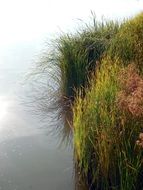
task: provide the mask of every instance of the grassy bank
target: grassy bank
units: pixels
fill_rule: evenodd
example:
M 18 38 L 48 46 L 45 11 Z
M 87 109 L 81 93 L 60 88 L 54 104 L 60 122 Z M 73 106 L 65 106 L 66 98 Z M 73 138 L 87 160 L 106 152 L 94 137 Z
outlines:
M 143 12 L 134 18 L 127 20 L 120 24 L 116 22 L 108 21 L 97 22 L 93 18 L 93 25 L 88 25 L 74 34 L 65 34 L 54 41 L 54 47 L 47 57 L 45 67 L 48 67 L 47 62 L 54 65 L 60 73 L 61 79 L 59 81 L 61 90 L 62 98 L 72 102 L 68 108 L 72 106 L 73 113 L 69 115 L 70 124 L 73 128 L 74 144 L 75 158 L 79 171 L 89 186 L 89 189 L 95 190 L 142 190 L 143 188 L 143 102 Z M 67 105 L 67 101 L 61 105 Z
M 53 41 L 52 46 L 52 50 L 48 55 L 45 60 L 51 64 L 56 65 L 60 69 L 61 75 L 61 84 L 60 82 L 61 89 L 61 93 L 64 98 L 67 99 L 73 100 L 75 96 L 77 89 L 86 87 L 88 85 L 88 81 L 91 73 L 95 70 L 96 66 L 100 61 L 102 57 L 109 48 L 111 44 L 111 41 L 118 31 L 120 26 L 117 22 L 109 21 L 97 22 L 93 16 L 93 24 L 88 24 L 84 26 L 86 27 L 81 27 L 78 31 L 73 34 L 63 34 L 58 38 Z
M 58 46 L 59 54 L 58 61 L 61 69 L 62 75 L 62 86 L 63 94 L 68 97 L 74 99 L 75 95 L 77 89 L 84 87 L 88 85 L 88 80 L 90 76 L 91 73 L 95 70 L 96 66 L 101 59 L 103 55 L 108 49 L 110 45 L 111 41 L 111 40 L 115 35 L 117 32 L 119 27 L 118 23 L 111 22 L 107 22 L 97 23 L 95 21 L 93 26 L 88 26 L 77 33 L 73 35 L 68 35 L 62 36 L 59 42 L 59 48 Z
M 75 153 L 81 173 L 86 177 L 87 183 L 92 184 L 92 188 L 104 190 L 112 189 L 133 190 L 142 189 L 143 185 L 140 180 L 143 176 L 141 176 L 142 164 L 142 150 L 140 145 L 136 143 L 142 130 L 143 114 L 143 79 L 139 76 L 135 70 L 135 66 L 131 65 L 126 68 L 124 68 L 119 60 L 111 60 L 107 58 L 102 61 L 101 67 L 97 71 L 90 83 L 90 88 L 86 89 L 86 95 L 83 100 L 79 95 L 76 100 L 73 111 L 74 115 L 74 137 Z M 136 83 L 136 87 L 134 87 L 134 83 Z M 141 90 L 142 94 L 139 94 Z
M 112 41 L 109 52 L 107 53 L 112 57 L 117 56 L 121 59 L 127 64 L 133 61 L 139 69 L 140 70 L 143 72 L 143 12 L 132 19 L 130 19 L 124 22 L 121 27 L 118 33 Z
M 136 17 L 123 23 L 115 37 L 112 40 L 108 52 L 101 62 L 95 73 L 89 83 L 89 85 L 85 90 L 85 95 L 83 99 L 82 95 L 82 91 L 78 91 L 73 108 L 74 141 L 75 155 L 80 172 L 91 189 L 104 190 L 114 189 L 117 190 L 139 190 L 143 189 L 143 162 L 142 164 L 143 153 L 143 85 L 143 14 L 141 14 Z

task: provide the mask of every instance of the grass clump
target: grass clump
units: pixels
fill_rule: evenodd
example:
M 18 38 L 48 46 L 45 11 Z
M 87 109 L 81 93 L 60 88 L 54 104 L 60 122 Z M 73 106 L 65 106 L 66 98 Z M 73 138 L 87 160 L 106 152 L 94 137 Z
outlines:
M 79 95 L 76 100 L 73 110 L 74 116 L 73 120 L 74 128 L 74 134 L 75 156 L 78 161 L 78 165 L 81 171 L 87 179 L 87 183 L 91 185 L 90 189 L 105 190 L 113 189 L 120 190 L 139 190 L 143 189 L 143 185 L 141 184 L 142 158 L 142 150 L 139 145 L 142 143 L 141 138 L 137 141 L 139 135 L 143 126 L 142 127 L 143 116 L 139 117 L 141 105 L 143 105 L 143 101 L 139 102 L 140 98 L 134 95 L 143 90 L 143 86 L 140 85 L 142 80 L 135 70 L 131 75 L 136 75 L 136 87 L 132 88 L 134 81 L 130 81 L 123 73 L 128 73 L 128 77 L 132 69 L 123 67 L 121 62 L 117 59 L 112 61 L 108 57 L 101 62 L 101 67 L 97 69 L 96 74 L 90 82 L 90 88 L 86 89 L 86 95 L 84 99 Z M 131 99 L 129 103 L 126 96 L 121 98 L 121 94 L 128 91 L 128 96 L 131 96 L 132 102 L 136 102 L 136 114 L 125 107 L 131 105 Z M 122 84 L 120 78 L 124 79 L 124 84 Z M 127 105 L 123 104 L 126 100 Z M 131 88 L 131 92 L 127 90 Z
M 117 56 L 121 59 L 127 63 L 130 63 L 132 60 L 135 64 L 136 62 L 137 67 L 143 72 L 143 13 L 140 13 L 140 14 L 133 18 L 134 19 L 125 20 L 124 24 L 123 22 L 120 29 L 115 38 L 113 39 L 112 44 L 110 48 L 109 53 L 112 57 Z
M 57 40 L 57 44 L 56 48 L 57 52 L 56 57 L 56 61 L 61 71 L 61 79 L 62 77 L 61 84 L 62 94 L 66 97 L 72 99 L 74 99 L 76 92 L 76 90 L 82 87 L 86 87 L 88 84 L 88 78 L 90 77 L 90 73 L 94 70 L 96 66 L 100 61 L 101 58 L 110 46 L 111 40 L 115 35 L 117 32 L 119 28 L 119 24 L 114 22 L 104 22 L 100 23 L 95 21 L 93 18 L 94 22 L 93 26 L 89 25 L 88 25 L 84 28 L 83 28 L 78 32 L 74 34 L 68 35 L 67 34 L 63 35 Z

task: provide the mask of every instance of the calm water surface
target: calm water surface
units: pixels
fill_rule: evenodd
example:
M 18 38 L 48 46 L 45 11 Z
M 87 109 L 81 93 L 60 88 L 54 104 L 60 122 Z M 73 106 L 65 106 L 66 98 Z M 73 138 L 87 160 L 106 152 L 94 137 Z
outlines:
M 73 163 L 73 153 L 71 145 L 66 146 L 65 143 L 61 143 L 61 132 L 59 136 L 57 131 L 50 132 L 53 127 L 51 118 L 44 120 L 41 119 L 27 108 L 23 102 L 23 97 L 27 98 L 26 94 L 23 89 L 23 80 L 25 75 L 29 70 L 32 58 L 33 55 L 39 51 L 35 44 L 30 45 L 24 44 L 17 44 L 19 45 L 14 45 L 8 48 L 1 48 L 0 57 L 0 190 L 59 190 L 75 190 Z M 30 90 L 28 96 L 30 96 Z

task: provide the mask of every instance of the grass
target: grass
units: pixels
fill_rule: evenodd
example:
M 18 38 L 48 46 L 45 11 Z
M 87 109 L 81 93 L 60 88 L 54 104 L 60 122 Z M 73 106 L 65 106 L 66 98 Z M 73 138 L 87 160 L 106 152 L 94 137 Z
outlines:
M 125 190 L 132 190 L 143 189 L 140 185 L 141 181 L 138 180 L 142 166 L 142 150 L 136 146 L 136 141 L 137 139 L 142 127 L 142 118 L 141 120 L 122 108 L 121 110 L 118 102 L 118 98 L 122 90 L 122 86 L 119 81 L 118 77 L 119 73 L 122 77 L 126 77 L 121 74 L 121 70 L 128 70 L 121 65 L 123 65 L 118 59 L 114 61 L 108 58 L 107 58 L 102 61 L 101 67 L 96 71 L 96 76 L 94 76 L 90 83 L 90 88 L 86 88 L 86 94 L 85 99 L 81 98 L 80 92 L 78 96 L 77 96 L 75 104 L 73 108 L 74 117 L 73 121 L 74 127 L 74 137 L 75 155 L 81 172 L 87 180 L 87 183 L 90 184 L 93 189 L 110 190 L 108 189 Z
M 100 62 L 101 58 L 110 46 L 111 40 L 119 30 L 119 23 L 110 21 L 106 22 L 106 21 L 100 23 L 96 21 L 94 17 L 93 19 L 93 25 L 87 25 L 74 34 L 64 34 L 59 38 L 55 41 L 53 50 L 51 54 L 52 62 L 54 59 L 55 64 L 59 66 L 61 73 L 61 91 L 63 95 L 63 97 L 70 98 L 70 100 L 73 100 L 75 96 L 76 92 L 77 89 L 85 87 L 88 85 L 88 79 L 93 70 L 95 69 L 97 64 Z M 54 50 L 57 53 L 53 53 Z
M 112 57 L 117 56 L 124 60 L 126 64 L 127 64 L 132 61 L 135 62 L 139 69 L 143 72 L 143 31 L 143 13 L 140 13 L 140 14 L 133 18 L 125 21 L 122 25 L 118 33 L 114 39 L 113 38 L 112 44 L 110 47 L 109 53 Z
M 143 65 L 142 67 L 143 59 L 143 12 L 133 19 L 127 20 L 122 23 L 116 35 L 112 38 L 106 52 L 100 61 L 100 64 L 94 73 L 93 78 L 89 78 L 89 85 L 83 90 L 77 90 L 77 95 L 74 103 L 73 110 L 74 141 L 75 155 L 79 169 L 91 189 L 104 190 L 114 189 L 115 190 L 139 190 L 143 189 L 143 184 L 142 180 L 143 176 L 143 164 L 142 160 L 143 152 L 143 135 L 142 131 L 143 125 Z
M 143 113 L 143 26 L 143 12 L 139 15 L 120 24 L 116 22 L 108 21 L 97 22 L 93 17 L 93 25 L 87 25 L 78 32 L 74 34 L 64 34 L 53 42 L 53 48 L 44 61 L 43 67 L 44 71 L 54 66 L 58 72 L 58 81 L 63 99 L 68 101 L 62 101 L 62 107 L 66 106 L 65 112 L 72 107 L 73 114 L 70 115 L 70 126 L 73 123 L 74 148 L 75 152 L 75 160 L 80 172 L 91 190 L 143 190 L 143 184 L 142 180 L 143 176 Z

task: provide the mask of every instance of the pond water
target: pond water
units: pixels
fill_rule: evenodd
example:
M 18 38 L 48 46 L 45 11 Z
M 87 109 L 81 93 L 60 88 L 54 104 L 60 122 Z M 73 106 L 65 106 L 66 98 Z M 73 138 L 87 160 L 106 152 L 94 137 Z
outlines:
M 27 94 L 23 89 L 23 83 L 25 75 L 29 70 L 32 58 L 35 52 L 39 52 L 39 49 L 34 49 L 36 45 L 16 45 L 5 49 L 1 48 L 0 57 L 0 190 L 59 190 L 57 189 L 66 190 L 72 190 L 76 189 L 74 175 L 73 151 L 72 146 L 68 143 L 61 141 L 62 137 L 62 133 L 57 128 L 53 126 L 52 120 L 48 113 L 46 120 L 38 116 L 38 110 L 35 115 L 31 110 L 31 106 L 26 106 L 26 103 L 33 89 L 29 89 Z M 59 122 L 59 127 L 62 125 L 60 120 Z

